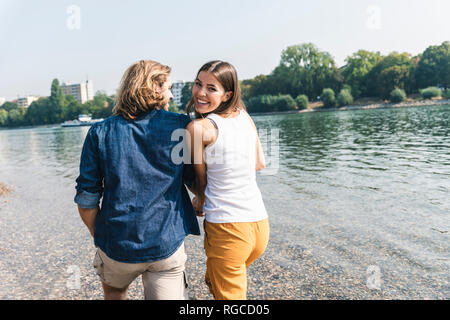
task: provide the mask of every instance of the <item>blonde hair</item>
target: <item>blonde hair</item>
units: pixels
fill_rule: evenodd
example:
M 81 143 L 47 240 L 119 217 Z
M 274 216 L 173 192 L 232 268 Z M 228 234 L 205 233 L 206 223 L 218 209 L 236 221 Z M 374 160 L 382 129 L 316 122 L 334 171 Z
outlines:
M 171 71 L 170 67 L 151 60 L 140 60 L 129 67 L 125 72 L 122 78 L 115 105 L 113 111 L 114 115 L 118 114 L 122 115 L 125 119 L 130 120 L 136 119 L 137 117 L 154 109 L 160 109 L 164 107 L 164 98 L 157 92 L 152 89 L 155 83 L 161 88 L 168 78 Z

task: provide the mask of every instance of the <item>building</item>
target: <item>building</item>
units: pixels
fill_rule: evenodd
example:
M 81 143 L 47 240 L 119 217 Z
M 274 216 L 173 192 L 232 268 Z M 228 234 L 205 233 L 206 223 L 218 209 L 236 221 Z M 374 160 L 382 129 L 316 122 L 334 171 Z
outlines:
M 0 108 L 6 101 L 6 99 L 2 97 L 0 97 Z
M 87 80 L 86 82 L 82 83 L 74 84 L 70 84 L 62 83 L 61 88 L 64 95 L 69 96 L 67 95 L 72 95 L 78 102 L 83 103 L 84 103 L 88 101 L 93 100 L 94 96 L 93 81 L 91 80 Z
M 37 96 L 29 96 L 25 97 L 19 98 L 16 100 L 18 107 L 26 108 L 30 106 L 32 102 L 36 101 L 40 98 Z
M 182 108 L 181 100 L 182 98 L 182 90 L 185 85 L 186 84 L 182 81 L 178 81 L 173 83 L 172 82 L 172 87 L 171 91 L 173 95 L 173 100 L 175 103 L 179 108 Z

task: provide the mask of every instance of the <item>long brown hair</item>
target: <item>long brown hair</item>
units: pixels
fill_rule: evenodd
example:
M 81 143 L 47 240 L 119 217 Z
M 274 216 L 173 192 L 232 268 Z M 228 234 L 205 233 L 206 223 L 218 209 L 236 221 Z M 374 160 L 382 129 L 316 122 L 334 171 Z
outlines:
M 245 106 L 241 98 L 241 91 L 238 79 L 236 70 L 230 63 L 218 60 L 214 60 L 206 63 L 200 69 L 197 74 L 197 78 L 201 71 L 211 72 L 223 87 L 225 90 L 225 92 L 232 92 L 232 96 L 228 100 L 224 102 L 218 107 L 210 113 L 214 113 L 219 114 L 228 112 L 231 109 L 244 109 L 245 111 Z M 188 115 L 191 111 L 195 104 L 193 96 L 188 104 L 186 109 Z M 202 117 L 196 110 L 195 112 L 196 118 Z
M 162 104 L 164 99 L 160 94 L 152 89 L 155 83 L 161 88 L 168 78 L 171 71 L 170 67 L 161 64 L 155 61 L 147 60 L 140 60 L 129 67 L 125 72 L 122 78 L 115 105 L 113 110 L 113 114 L 121 114 L 126 120 L 133 120 L 145 113 L 155 109 L 160 109 L 164 107 Z

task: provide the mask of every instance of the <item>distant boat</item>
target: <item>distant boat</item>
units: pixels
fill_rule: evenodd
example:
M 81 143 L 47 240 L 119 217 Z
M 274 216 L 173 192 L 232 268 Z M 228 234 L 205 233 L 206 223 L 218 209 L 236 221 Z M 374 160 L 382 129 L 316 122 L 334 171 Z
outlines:
M 103 118 L 99 119 L 93 119 L 92 120 L 91 115 L 84 114 L 80 114 L 77 120 L 68 120 L 61 124 L 62 127 L 72 127 L 85 126 L 89 126 L 93 124 L 104 120 Z

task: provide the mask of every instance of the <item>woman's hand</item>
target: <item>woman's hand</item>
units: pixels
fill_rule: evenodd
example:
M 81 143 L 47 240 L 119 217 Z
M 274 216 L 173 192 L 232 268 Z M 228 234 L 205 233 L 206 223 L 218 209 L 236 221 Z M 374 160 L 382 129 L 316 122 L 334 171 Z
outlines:
M 204 201 L 200 201 L 197 196 L 192 199 L 192 204 L 194 208 L 195 212 L 197 216 L 202 217 L 205 215 L 203 211 L 203 209 Z

